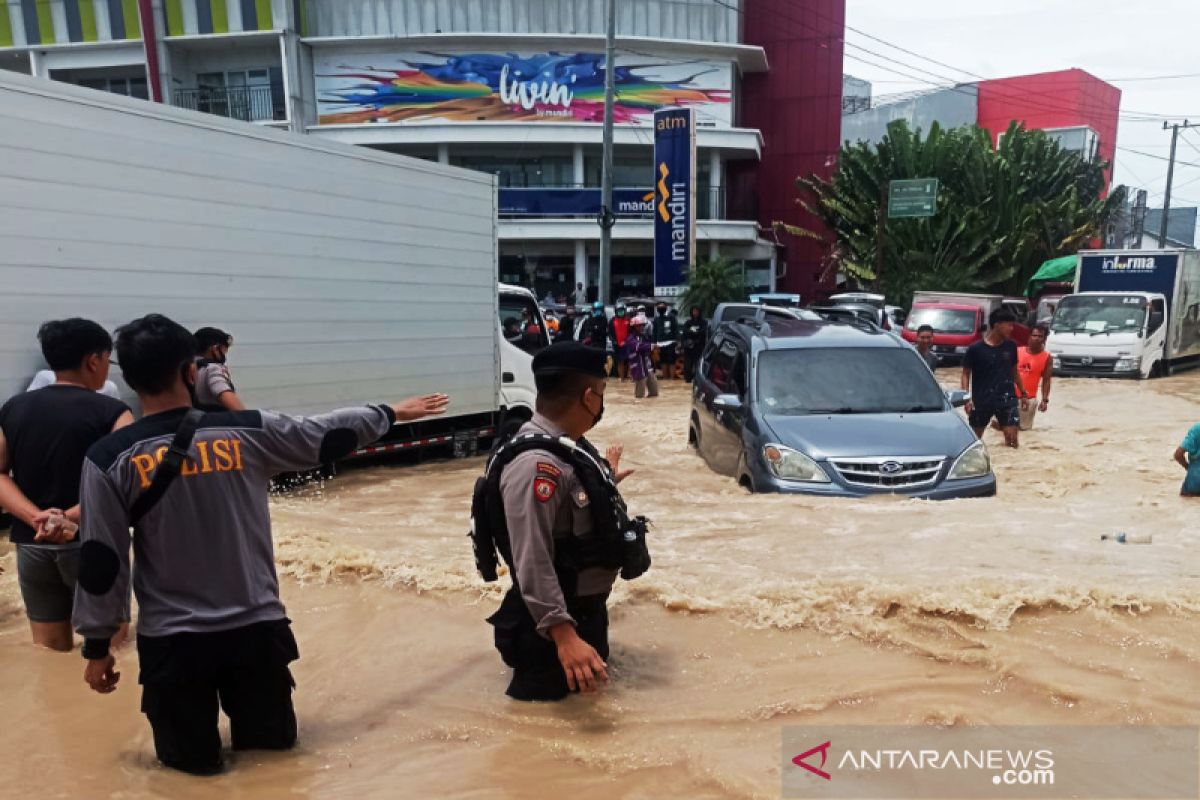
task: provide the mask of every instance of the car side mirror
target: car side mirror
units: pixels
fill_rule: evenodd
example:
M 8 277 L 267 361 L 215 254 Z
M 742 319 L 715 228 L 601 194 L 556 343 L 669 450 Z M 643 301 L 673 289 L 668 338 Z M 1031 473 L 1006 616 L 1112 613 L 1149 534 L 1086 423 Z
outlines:
M 742 400 L 735 394 L 722 394 L 715 397 L 713 402 L 714 409 L 733 412 L 741 410 L 743 406 Z
M 969 392 L 962 390 L 951 390 L 945 392 L 946 397 L 953 408 L 959 408 L 964 407 L 970 398 Z

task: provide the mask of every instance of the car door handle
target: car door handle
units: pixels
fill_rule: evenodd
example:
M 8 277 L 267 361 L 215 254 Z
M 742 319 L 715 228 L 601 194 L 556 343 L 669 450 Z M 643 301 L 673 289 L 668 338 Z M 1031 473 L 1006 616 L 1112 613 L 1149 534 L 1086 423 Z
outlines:
M 502 383 L 515 383 L 515 377 L 514 373 L 510 372 L 502 372 Z

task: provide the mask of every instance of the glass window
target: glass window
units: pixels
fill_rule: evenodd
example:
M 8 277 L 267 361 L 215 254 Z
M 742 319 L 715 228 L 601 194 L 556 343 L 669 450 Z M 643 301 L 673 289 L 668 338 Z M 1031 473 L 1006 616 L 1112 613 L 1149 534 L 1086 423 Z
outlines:
M 502 294 L 499 299 L 499 317 L 502 333 L 509 342 L 531 354 L 535 354 L 550 343 L 535 302 L 524 296 Z
M 707 366 L 707 379 L 714 384 L 720 394 L 739 393 L 739 384 L 744 384 L 744 380 L 740 381 L 735 377 L 739 358 L 739 349 L 735 340 L 726 338 L 719 343 L 711 353 Z M 741 366 L 744 372 L 744 361 Z
M 906 328 L 912 332 L 925 325 L 931 326 L 936 333 L 957 334 L 974 334 L 976 327 L 978 312 L 972 310 L 935 308 L 914 308 L 906 321 Z
M 758 402 L 763 413 L 789 416 L 832 413 L 838 414 L 939 412 L 945 409 L 945 400 L 939 385 L 914 350 L 907 348 L 823 348 L 769 351 L 760 355 L 757 373 Z
M 1063 298 L 1052 320 L 1051 327 L 1054 332 L 1076 332 L 1105 333 L 1141 330 L 1146 319 L 1148 303 L 1145 297 L 1113 295 L 1071 295 Z
M 452 155 L 451 162 L 457 166 L 499 176 L 499 186 L 510 187 L 559 187 L 572 185 L 573 166 L 570 156 L 532 156 L 528 157 Z

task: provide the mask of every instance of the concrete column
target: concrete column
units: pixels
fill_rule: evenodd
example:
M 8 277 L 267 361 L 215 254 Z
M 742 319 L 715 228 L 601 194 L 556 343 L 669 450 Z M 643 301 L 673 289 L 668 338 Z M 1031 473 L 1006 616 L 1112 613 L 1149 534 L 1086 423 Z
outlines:
M 582 187 L 585 183 L 586 176 L 585 169 L 584 148 L 582 144 L 576 143 L 573 147 L 573 175 L 572 180 L 576 187 Z
M 448 165 L 450 162 L 450 151 L 448 143 L 438 143 L 437 158 L 440 164 Z
M 725 219 L 725 211 L 722 191 L 723 185 L 723 163 L 718 149 L 710 149 L 709 156 L 710 194 L 711 201 L 710 208 L 710 219 Z
M 710 240 L 709 245 L 709 259 L 712 260 L 719 258 L 720 254 L 720 243 L 716 240 Z
M 572 299 L 577 284 L 582 283 L 586 289 L 589 285 L 588 272 L 588 263 L 586 241 L 582 240 L 575 240 L 575 280 L 571 287 L 571 295 Z
M 34 77 L 45 78 L 49 79 L 48 71 L 45 66 L 44 52 L 37 50 L 29 50 L 30 74 Z
M 777 274 L 778 264 L 778 248 L 773 248 L 770 263 L 770 277 L 769 284 L 770 292 L 773 293 L 777 292 L 777 282 L 778 278 Z

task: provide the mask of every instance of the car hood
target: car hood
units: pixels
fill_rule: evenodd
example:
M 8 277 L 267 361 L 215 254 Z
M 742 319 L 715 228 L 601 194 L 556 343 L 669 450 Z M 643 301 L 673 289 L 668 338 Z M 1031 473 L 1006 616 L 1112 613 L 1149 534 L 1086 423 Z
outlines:
M 958 414 L 952 411 L 906 414 L 860 414 L 792 416 L 768 415 L 764 417 L 767 433 L 776 443 L 799 450 L 816 459 L 874 456 L 942 456 L 954 458 L 975 441 L 975 436 Z
M 1084 332 L 1076 333 L 1052 332 L 1047 344 L 1047 348 L 1069 353 L 1110 350 L 1108 349 L 1140 349 L 1143 339 L 1139 337 L 1137 331 L 1123 331 L 1115 333 L 1102 333 L 1095 335 Z

